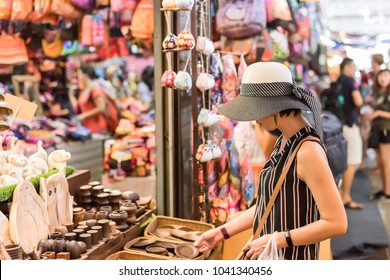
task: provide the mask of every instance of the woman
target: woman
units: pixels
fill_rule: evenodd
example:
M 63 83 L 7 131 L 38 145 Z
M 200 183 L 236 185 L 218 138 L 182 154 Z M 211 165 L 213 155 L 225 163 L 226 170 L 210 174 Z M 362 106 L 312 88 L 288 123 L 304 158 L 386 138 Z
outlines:
M 259 237 L 251 242 L 244 250 L 248 250 L 246 256 L 250 259 L 257 259 L 263 250 L 273 233 L 277 231 L 277 246 L 281 251 L 280 259 L 318 259 L 319 242 L 345 233 L 347 228 L 347 220 L 345 210 L 336 186 L 320 139 L 322 134 L 320 115 L 321 105 L 312 93 L 296 86 L 292 79 L 289 69 L 282 64 L 273 62 L 263 62 L 250 65 L 243 75 L 240 95 L 219 108 L 220 113 L 232 119 L 243 121 L 250 121 L 255 120 L 260 126 L 269 131 L 277 129 L 282 133 L 275 145 L 273 152 L 260 175 L 257 204 L 247 210 L 243 214 L 222 226 L 205 232 L 195 243 L 201 252 L 211 249 L 219 242 L 236 234 L 252 227 L 255 232 L 272 192 L 285 164 L 291 153 L 301 140 L 309 136 L 316 137 L 318 141 L 307 141 L 303 143 L 288 173 Z M 301 114 L 301 110 L 312 110 L 316 128 L 312 128 L 309 123 Z
M 153 101 L 154 103 L 154 94 L 153 90 L 154 78 L 154 68 L 150 66 L 147 66 L 143 71 L 142 73 L 140 82 L 138 84 L 137 89 L 137 93 L 142 103 L 143 103 L 149 106 L 149 108 L 153 108 L 154 106 Z
M 93 133 L 101 133 L 103 134 L 108 132 L 107 125 L 107 120 L 105 116 L 106 108 L 106 94 L 97 82 L 97 76 L 93 68 L 89 67 L 81 67 L 78 74 L 79 87 L 81 91 L 77 99 L 75 96 L 75 88 L 71 88 L 69 94 L 69 98 L 74 109 L 77 114 L 77 120 L 80 122 Z
M 376 150 L 376 156 L 383 185 L 383 189 L 371 195 L 373 199 L 379 199 L 383 197 L 389 199 L 390 197 L 390 70 L 386 69 L 378 72 L 375 78 L 372 95 L 370 99 L 368 100 L 374 108 L 373 113 L 366 114 L 366 118 L 372 121 L 371 139 L 376 139 L 370 142 L 370 147 Z

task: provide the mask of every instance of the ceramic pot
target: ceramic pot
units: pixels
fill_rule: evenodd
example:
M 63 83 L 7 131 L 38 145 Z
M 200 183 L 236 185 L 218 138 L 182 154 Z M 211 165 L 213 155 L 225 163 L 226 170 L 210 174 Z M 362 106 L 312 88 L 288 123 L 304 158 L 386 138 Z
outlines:
M 118 203 L 110 203 L 110 205 L 112 206 L 113 212 L 115 210 L 119 210 L 120 208 L 120 202 L 116 202 Z
M 135 202 L 140 199 L 140 197 L 138 193 L 131 191 L 124 191 L 126 192 L 122 192 L 122 199 L 125 200 L 131 200 L 129 201 Z
M 92 196 L 92 186 L 90 185 L 84 185 L 79 188 L 80 192 L 80 195 L 83 196 Z
M 73 209 L 73 223 L 76 224 L 77 224 L 84 219 L 84 217 L 86 210 L 83 208 L 81 207 L 77 207 Z
M 72 259 L 76 259 L 80 258 L 81 254 L 81 248 L 78 242 L 74 240 L 73 240 L 66 243 L 66 251 L 70 253 L 71 260 Z
M 95 211 L 91 210 L 87 210 L 89 211 L 86 211 L 84 216 L 84 220 L 88 220 L 96 218 L 95 217 Z
M 119 203 L 121 200 L 121 192 L 116 190 L 115 191 L 111 191 L 110 194 L 110 202 L 113 203 Z
M 54 239 L 53 240 L 57 239 L 61 239 L 63 238 L 63 234 L 61 232 L 55 231 L 50 234 L 50 239 Z
M 60 232 L 62 236 L 62 239 L 67 232 L 68 234 L 68 230 L 67 227 L 63 225 L 58 225 L 60 226 L 55 227 L 55 232 Z
M 43 239 L 41 240 L 40 240 L 37 246 L 38 252 L 38 256 L 43 256 L 41 255 L 47 251 L 51 251 L 51 245 L 48 240 L 44 239 Z
M 102 193 L 103 193 L 104 187 L 105 186 L 99 185 L 98 186 L 94 186 L 92 189 L 92 195 L 96 197 L 97 196 Z
M 66 226 L 68 233 L 72 232 L 74 228 L 74 223 L 67 223 L 63 225 Z
M 97 203 L 100 205 L 108 205 L 110 202 L 110 194 L 108 193 L 101 193 L 96 196 L 97 200 Z
M 17 259 L 19 260 L 23 259 L 22 250 L 22 249 L 21 245 L 17 244 L 8 244 L 10 245 L 5 245 L 5 248 L 8 253 L 13 260 Z
M 113 211 L 111 206 L 107 205 L 103 206 L 102 206 L 98 209 L 101 211 L 106 211 L 108 216 L 110 213 L 111 215 L 112 211 Z
M 96 230 L 97 231 L 97 235 L 98 241 L 102 240 L 103 238 L 103 231 L 102 226 L 98 225 L 94 226 L 90 229 L 92 230 Z
M 53 250 L 55 241 L 54 239 L 48 239 L 48 242 L 50 247 L 50 251 L 54 251 L 54 248 Z
M 105 193 L 111 193 L 111 189 L 107 188 L 104 188 L 103 191 Z
M 103 238 L 109 238 L 111 237 L 109 221 L 108 219 L 103 219 L 98 221 L 98 226 L 99 224 L 102 228 L 103 236 Z
M 128 216 L 130 216 L 135 215 L 135 214 L 137 210 L 137 205 L 135 203 L 129 202 L 131 203 L 126 203 L 121 205 L 120 210 L 123 210 L 127 212 Z
M 87 244 L 86 246 L 85 242 L 81 241 L 78 241 L 78 243 L 81 249 L 81 254 L 84 254 L 87 250 Z
M 108 218 L 108 214 L 110 214 L 106 211 L 98 211 L 96 214 L 96 220 L 106 219 Z M 101 207 L 105 207 L 107 206 L 103 206 Z
M 90 182 L 87 184 L 93 187 L 101 185 L 101 182 L 97 181 L 93 181 L 91 182 Z
M 66 242 L 65 240 L 61 238 L 57 238 L 55 241 L 54 245 L 52 249 L 54 252 L 59 253 L 57 252 L 62 252 L 66 250 Z
M 80 235 L 80 241 L 84 242 L 86 244 L 87 248 L 87 250 L 92 248 L 92 238 L 91 234 L 87 233 L 84 233 Z
M 64 239 L 67 241 L 77 240 L 77 233 L 73 232 L 68 232 L 70 233 L 66 233 L 64 236 Z
M 84 233 L 90 228 L 86 225 L 80 225 L 76 228 L 78 229 L 82 229 Z
M 88 229 L 90 229 L 97 224 L 97 220 L 95 219 L 90 219 L 86 221 L 86 225 L 88 226 Z
M 81 202 L 84 204 L 89 204 L 93 201 L 93 197 L 91 195 L 87 195 L 85 196 L 81 196 Z
M 80 233 L 81 234 L 85 233 L 84 232 L 84 229 L 81 229 L 77 228 L 73 230 L 73 233 L 76 233 L 77 237 L 77 240 L 79 240 Z
M 117 223 L 115 224 L 121 224 L 125 222 L 128 217 L 128 215 L 126 211 L 122 210 L 114 210 L 109 216 L 109 218 L 113 221 Z
M 90 234 L 91 235 L 91 239 L 92 245 L 97 245 L 99 241 L 98 231 L 96 230 L 89 230 L 88 229 L 87 234 Z

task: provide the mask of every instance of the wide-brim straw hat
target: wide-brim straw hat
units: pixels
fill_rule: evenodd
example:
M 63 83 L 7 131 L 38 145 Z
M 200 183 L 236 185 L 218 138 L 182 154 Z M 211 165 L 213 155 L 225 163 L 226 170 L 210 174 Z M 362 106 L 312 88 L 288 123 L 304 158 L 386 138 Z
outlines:
M 239 95 L 218 108 L 219 113 L 229 118 L 239 121 L 252 121 L 262 119 L 266 117 L 288 109 L 299 109 L 313 112 L 317 132 L 321 135 L 322 131 L 320 118 L 321 106 L 317 98 L 311 92 L 296 85 L 293 79 L 290 71 L 285 65 L 275 62 L 259 62 L 251 64 L 245 71 L 242 80 L 241 90 Z

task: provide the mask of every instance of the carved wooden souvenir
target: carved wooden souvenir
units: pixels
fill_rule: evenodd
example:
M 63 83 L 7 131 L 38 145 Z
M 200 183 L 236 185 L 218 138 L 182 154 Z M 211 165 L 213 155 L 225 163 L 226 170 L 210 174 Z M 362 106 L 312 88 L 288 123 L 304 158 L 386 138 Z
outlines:
M 25 252 L 31 252 L 38 244 L 41 239 L 47 239 L 49 231 L 48 224 L 49 226 L 49 220 L 47 211 L 43 201 L 36 191 L 33 185 L 29 181 L 25 181 L 18 184 L 13 194 L 13 202 L 10 211 L 10 234 L 12 241 L 16 244 L 20 244 Z
M 0 211 L 0 242 L 2 241 L 6 244 L 12 244 L 12 243 L 9 232 L 9 222 L 6 216 Z
M 50 223 L 49 228 L 50 233 L 54 232 L 56 227 L 62 225 L 67 224 L 72 222 L 73 211 L 72 206 L 72 199 L 69 192 L 69 188 L 68 183 L 65 176 L 65 169 L 61 169 L 58 173 L 52 175 L 46 179 L 41 178 L 40 189 L 40 195 L 45 203 L 49 218 Z
M 66 167 L 66 162 L 70 160 L 71 156 L 71 154 L 70 153 L 65 151 L 66 150 L 54 150 L 48 157 L 48 164 L 50 169 L 52 169 L 54 168 L 59 170 L 65 167 Z
M 29 159 L 39 158 L 47 162 L 48 158 L 47 153 L 45 149 L 44 150 L 42 146 L 42 142 L 40 139 L 37 144 L 37 152 L 36 152 L 29 157 Z

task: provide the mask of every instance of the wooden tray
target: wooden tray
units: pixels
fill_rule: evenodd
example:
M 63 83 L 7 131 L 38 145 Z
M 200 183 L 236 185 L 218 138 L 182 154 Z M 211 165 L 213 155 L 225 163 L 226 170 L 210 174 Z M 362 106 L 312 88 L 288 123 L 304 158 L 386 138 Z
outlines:
M 156 229 L 160 227 L 179 226 L 190 228 L 194 231 L 197 231 L 204 232 L 210 229 L 214 229 L 214 225 L 197 221 L 184 219 L 176 218 L 165 216 L 156 216 L 145 229 L 144 236 L 147 236 L 156 237 L 160 239 L 166 239 L 157 236 L 153 233 Z M 168 240 L 171 241 L 171 239 Z
M 166 256 L 162 256 L 154 254 L 148 254 L 140 252 L 134 251 L 120 251 L 118 252 L 113 254 L 107 257 L 106 260 L 172 260 L 172 258 Z

